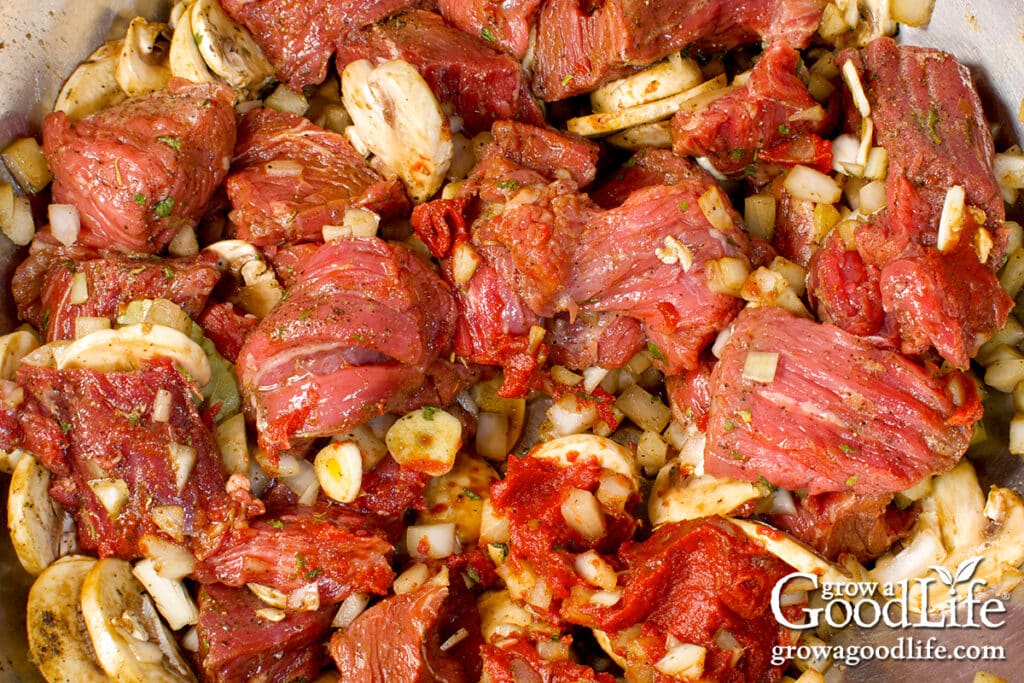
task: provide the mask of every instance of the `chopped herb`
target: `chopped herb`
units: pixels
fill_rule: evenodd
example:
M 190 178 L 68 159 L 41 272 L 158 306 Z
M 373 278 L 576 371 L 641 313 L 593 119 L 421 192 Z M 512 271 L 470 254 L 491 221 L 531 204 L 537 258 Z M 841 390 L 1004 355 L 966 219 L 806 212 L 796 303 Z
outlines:
M 196 46 L 200 46 L 203 40 L 203 38 L 202 34 L 198 33 L 194 33 L 193 36 L 194 41 Z
M 500 555 L 500 559 L 502 560 L 506 559 L 509 553 L 509 548 L 508 544 L 504 543 L 491 543 L 490 547 L 494 548 L 496 552 Z
M 172 148 L 173 150 L 178 151 L 180 150 L 182 145 L 181 140 L 172 136 L 166 135 L 162 135 L 155 138 L 160 142 Z
M 349 338 L 354 342 L 358 343 L 365 344 L 369 343 L 369 339 L 363 335 L 357 334 L 349 336 L 351 337 Z
M 563 86 L 567 86 L 573 79 L 574 75 L 570 73 L 566 73 L 562 78 L 561 83 Z
M 163 266 L 163 272 L 165 280 L 172 281 L 175 277 L 175 273 L 173 269 L 168 266 Z
M 308 318 L 309 318 L 313 311 L 312 309 L 306 309 L 298 316 L 298 320 L 304 320 Z
M 634 167 L 637 162 L 638 158 L 635 154 L 634 156 L 627 160 L 624 164 L 624 168 L 629 168 Z
M 62 420 L 58 420 L 59 427 L 63 434 L 68 434 L 71 429 L 71 424 Z
M 145 195 L 141 193 L 136 193 L 133 198 L 135 203 L 139 205 L 144 205 L 147 203 L 147 199 Z
M 724 428 L 726 432 L 731 431 L 736 428 L 735 427 L 734 423 L 732 421 L 728 420 L 724 423 Z
M 471 500 L 477 501 L 481 499 L 480 495 L 471 489 L 464 487 L 463 492 L 465 496 Z
M 751 164 L 745 167 L 743 172 L 745 176 L 751 176 L 755 174 L 757 170 L 756 164 Z
M 272 519 L 268 521 L 269 525 L 274 528 L 280 530 L 284 528 L 284 523 L 277 519 Z
M 297 570 L 302 570 L 306 564 L 307 560 L 306 557 L 300 554 L 296 554 L 296 566 Z
M 852 447 L 844 443 L 839 445 L 839 449 L 844 453 L 857 453 L 858 451 Z
M 851 489 L 857 482 L 860 476 L 856 475 L 852 475 L 845 481 L 845 485 Z
M 732 451 L 730 455 L 731 458 L 735 460 L 739 460 L 744 461 L 748 459 L 737 451 Z
M 661 351 L 659 347 L 652 342 L 648 342 L 647 347 L 648 352 L 654 360 L 663 361 L 667 360 L 665 354 Z
M 307 580 L 314 580 L 324 572 L 323 568 L 316 568 L 307 572 L 305 576 L 306 576 Z
M 422 408 L 422 414 L 424 419 L 428 421 L 432 421 L 439 408 L 432 406 L 426 406 Z
M 689 204 L 687 200 L 683 200 L 679 203 L 679 207 L 680 211 L 685 212 L 689 209 Z
M 786 135 L 790 134 L 790 127 L 785 123 L 781 123 L 777 128 L 778 133 L 782 135 Z
M 166 218 L 171 215 L 174 205 L 174 201 L 173 197 L 167 197 L 156 203 L 155 212 L 160 218 Z
M 745 423 L 750 423 L 752 420 L 752 412 L 748 409 L 744 409 L 737 412 L 740 417 Z
M 684 412 L 685 417 L 688 419 L 692 419 L 693 417 L 693 411 L 691 407 L 687 407 Z
M 737 160 L 742 159 L 747 153 L 747 149 L 742 147 L 731 150 L 730 154 L 732 159 Z
M 763 487 L 775 492 L 776 488 L 762 475 L 759 475 L 758 480 L 759 484 Z
M 471 581 L 475 584 L 480 583 L 481 579 L 479 574 L 474 567 L 470 566 L 466 568 L 466 574 Z
M 490 27 L 484 26 L 481 31 L 481 37 L 485 40 L 493 43 L 496 39 L 494 34 Z
M 128 422 L 133 425 L 138 425 L 140 420 L 142 411 L 138 408 L 137 408 L 128 413 L 123 413 Z
M 515 191 L 519 189 L 520 185 L 519 181 L 513 180 L 502 180 L 497 183 L 498 188 L 504 190 Z

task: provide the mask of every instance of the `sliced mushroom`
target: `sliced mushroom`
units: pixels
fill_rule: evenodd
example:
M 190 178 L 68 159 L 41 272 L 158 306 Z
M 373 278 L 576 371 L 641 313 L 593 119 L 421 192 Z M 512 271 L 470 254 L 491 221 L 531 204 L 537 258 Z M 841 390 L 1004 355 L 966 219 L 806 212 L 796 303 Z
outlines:
M 274 308 L 284 295 L 284 291 L 272 269 L 268 265 L 257 248 L 245 240 L 223 240 L 210 245 L 205 249 L 218 255 L 218 266 L 223 270 L 229 270 L 240 277 L 244 285 L 239 294 L 238 303 L 245 311 L 262 318 Z
M 708 475 L 696 476 L 690 467 L 676 461 L 667 464 L 659 471 L 648 502 L 648 513 L 652 525 L 656 526 L 661 524 L 718 515 L 727 515 L 746 502 L 764 497 L 769 492 L 766 488 L 754 483 L 728 479 L 721 479 Z
M 732 523 L 739 527 L 749 538 L 762 547 L 769 553 L 782 560 L 798 571 L 822 577 L 822 581 L 832 583 L 841 583 L 853 580 L 846 568 L 833 564 L 822 558 L 809 548 L 786 534 L 767 525 L 740 519 L 729 519 Z
M 191 19 L 191 9 L 194 5 L 187 3 L 177 3 L 172 11 L 172 21 L 174 28 L 169 50 L 169 66 L 173 76 L 184 78 L 196 83 L 211 82 L 216 80 L 215 76 L 210 72 L 197 44 L 200 38 L 194 31 Z
M 51 683 L 107 683 L 110 679 L 97 663 L 81 611 L 80 595 L 85 576 L 96 563 L 94 558 L 82 556 L 67 556 L 52 564 L 34 581 L 29 593 L 27 607 L 27 630 L 29 647 L 32 657 L 44 678 Z
M 628 449 L 608 438 L 590 434 L 575 434 L 557 438 L 539 445 L 529 452 L 529 456 L 553 461 L 564 467 L 568 467 L 579 458 L 594 457 L 603 468 L 624 476 L 628 479 L 634 491 L 638 491 L 641 479 L 635 457 Z
M 665 60 L 629 76 L 609 82 L 591 93 L 590 97 L 593 110 L 598 113 L 618 111 L 664 98 L 694 87 L 704 80 L 699 64 L 694 60 L 675 53 Z
M 35 335 L 26 330 L 19 330 L 0 337 L 0 380 L 13 380 L 18 367 L 25 356 L 39 346 L 39 341 Z
M 117 67 L 124 40 L 117 40 L 104 43 L 79 65 L 65 82 L 54 105 L 54 111 L 63 111 L 71 120 L 78 120 L 107 107 L 117 104 L 127 97 L 118 82 L 116 75 Z
M 962 597 L 970 590 L 971 579 L 984 579 L 984 591 L 1009 592 L 1024 576 L 1019 568 L 1024 562 L 1024 504 L 1018 494 L 1007 488 L 992 487 L 986 499 L 970 463 L 963 461 L 951 471 L 934 479 L 932 493 L 920 500 L 921 512 L 912 534 L 901 546 L 878 559 L 870 577 L 877 582 L 898 584 L 901 579 L 913 579 L 930 576 L 941 580 L 930 582 L 927 606 L 930 611 L 943 611 L 952 596 L 948 578 L 955 579 L 956 589 L 952 594 Z M 924 608 L 920 584 L 912 581 L 908 604 L 913 610 Z
M 274 70 L 249 31 L 229 17 L 223 10 L 217 0 L 199 0 L 192 6 L 189 23 L 195 44 L 209 69 L 231 87 L 245 93 L 257 93 L 274 78 Z
M 84 619 L 97 659 L 105 672 L 119 683 L 177 683 L 196 680 L 188 665 L 183 659 L 171 633 L 161 620 L 151 600 L 133 574 L 131 565 L 123 560 L 109 557 L 97 562 L 85 576 L 81 592 L 81 606 Z
M 129 325 L 116 329 L 96 331 L 68 345 L 55 347 L 53 353 L 57 369 L 86 368 L 103 372 L 122 371 L 137 369 L 146 361 L 160 357 L 170 358 L 202 387 L 210 381 L 212 372 L 208 358 L 201 346 L 184 334 L 169 327 L 147 323 Z
M 8 525 L 13 546 L 22 565 L 29 574 L 38 575 L 59 556 L 64 523 L 64 510 L 49 496 L 50 472 L 31 455 L 25 452 L 20 459 L 12 475 L 8 503 Z
M 119 57 L 115 73 L 117 81 L 123 91 L 132 97 L 138 96 L 164 88 L 172 74 L 167 64 L 168 43 L 166 39 L 167 25 L 159 22 L 150 22 L 142 17 L 136 17 L 129 25 Z
M 410 197 L 416 204 L 424 201 L 439 190 L 455 153 L 448 121 L 430 87 L 413 66 L 401 60 L 389 61 L 375 67 L 366 59 L 348 63 L 342 75 L 343 102 L 354 123 L 346 132 L 353 131 L 361 146 L 373 153 L 384 166 L 402 180 Z

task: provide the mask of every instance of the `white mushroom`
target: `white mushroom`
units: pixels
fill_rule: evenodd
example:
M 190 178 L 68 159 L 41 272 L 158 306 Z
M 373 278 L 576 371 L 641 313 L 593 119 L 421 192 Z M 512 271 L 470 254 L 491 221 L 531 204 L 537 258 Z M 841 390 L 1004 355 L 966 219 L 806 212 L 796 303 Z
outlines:
M 921 512 L 912 534 L 901 546 L 878 559 L 870 577 L 879 582 L 897 584 L 901 580 L 928 576 L 939 580 L 930 583 L 927 607 L 932 611 L 941 611 L 950 599 L 951 582 L 955 584 L 955 594 L 964 597 L 972 579 L 984 579 L 986 592 L 1008 592 L 1022 580 L 1019 568 L 1024 562 L 1024 504 L 1018 494 L 1007 488 L 992 487 L 986 499 L 970 463 L 963 461 L 951 471 L 934 479 L 932 493 L 920 500 Z M 923 607 L 920 585 L 912 581 L 908 603 L 912 609 L 919 610 Z
M 455 152 L 448 120 L 426 82 L 413 66 L 401 60 L 389 61 L 375 67 L 366 59 L 348 63 L 342 75 L 343 102 L 354 123 L 345 133 L 354 132 L 358 148 L 362 147 L 374 154 L 383 165 L 402 180 L 410 197 L 416 204 L 424 201 L 439 190 Z
M 611 439 L 591 434 L 573 434 L 551 440 L 537 446 L 529 453 L 530 457 L 554 461 L 562 467 L 568 467 L 578 459 L 594 457 L 603 468 L 621 475 L 628 480 L 634 491 L 638 491 L 640 486 L 640 473 L 633 453 Z
M 619 111 L 667 97 L 696 86 L 704 80 L 699 64 L 693 59 L 681 57 L 680 53 L 675 53 L 659 63 L 631 75 L 606 83 L 591 93 L 590 98 L 594 113 Z
M 223 10 L 217 0 L 199 0 L 191 7 L 189 24 L 195 44 L 209 70 L 234 89 L 248 93 L 257 93 L 274 77 L 274 70 L 249 31 L 229 17 Z
M 186 3 L 177 3 L 172 10 L 172 24 L 174 28 L 169 51 L 169 64 L 172 75 L 198 83 L 216 81 L 215 76 L 210 72 L 197 44 L 199 38 L 192 27 L 191 12 L 192 4 Z
M 659 471 L 648 502 L 648 512 L 651 523 L 655 526 L 666 523 L 719 515 L 727 515 L 744 503 L 764 497 L 768 492 L 765 488 L 755 483 L 713 477 L 709 475 L 696 476 L 690 467 L 676 460 L 667 464 Z
M 753 541 L 764 548 L 767 552 L 784 561 L 799 572 L 819 575 L 823 582 L 840 583 L 851 581 L 854 577 L 850 576 L 847 568 L 836 565 L 822 558 L 811 549 L 784 533 L 767 525 L 740 519 L 730 519 L 729 521 L 737 526 Z
M 107 683 L 111 680 L 99 666 L 93 654 L 81 611 L 80 596 L 85 575 L 96 563 L 95 558 L 80 556 L 67 556 L 50 565 L 34 582 L 29 592 L 27 608 L 27 622 L 28 644 L 32 657 L 44 678 L 51 683 Z
M 182 657 L 172 634 L 161 620 L 151 600 L 133 574 L 131 565 L 123 560 L 109 557 L 97 562 L 85 576 L 81 592 L 81 605 L 83 617 L 97 658 L 104 671 L 119 683 L 175 683 L 195 681 L 195 677 Z
M 54 111 L 63 111 L 71 120 L 78 120 L 95 112 L 123 101 L 126 97 L 117 80 L 116 71 L 124 40 L 117 40 L 104 43 L 79 65 L 63 85 L 54 106 Z
M 24 453 L 20 459 L 12 475 L 7 506 L 8 526 L 12 543 L 18 558 L 24 568 L 29 574 L 38 575 L 59 556 L 61 539 L 64 523 L 64 512 L 60 505 L 49 496 L 50 472 L 30 454 Z
M 86 368 L 103 372 L 122 371 L 137 369 L 146 361 L 160 357 L 170 358 L 202 387 L 210 381 L 212 372 L 208 358 L 201 346 L 184 334 L 169 327 L 147 323 L 129 325 L 111 330 L 100 330 L 64 346 L 58 346 L 53 349 L 56 369 Z
M 223 240 L 210 245 L 205 249 L 218 255 L 218 266 L 223 270 L 228 270 L 240 276 L 244 285 L 239 293 L 238 304 L 246 311 L 262 318 L 279 302 L 284 294 L 284 290 L 278 281 L 273 269 L 268 266 L 258 249 L 245 240 Z
M 137 562 L 132 571 L 134 575 L 142 584 L 153 600 L 159 612 L 167 621 L 172 630 L 177 630 L 198 622 L 198 609 L 181 579 L 168 578 L 160 574 L 155 560 L 147 558 Z
M 137 17 L 130 22 L 119 57 L 115 73 L 117 82 L 123 91 L 132 97 L 138 96 L 164 88 L 172 74 L 167 64 L 168 43 L 165 37 L 167 25 L 159 22 L 150 22 L 142 17 Z
M 29 353 L 39 347 L 39 341 L 35 335 L 26 330 L 18 330 L 0 337 L 0 380 L 13 380 L 22 359 Z

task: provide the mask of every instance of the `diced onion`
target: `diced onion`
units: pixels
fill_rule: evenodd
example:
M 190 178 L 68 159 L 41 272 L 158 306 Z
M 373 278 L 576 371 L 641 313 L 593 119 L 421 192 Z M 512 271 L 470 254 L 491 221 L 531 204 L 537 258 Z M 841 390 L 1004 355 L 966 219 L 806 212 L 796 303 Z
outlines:
M 716 186 L 712 186 L 698 198 L 698 204 L 709 224 L 716 229 L 720 231 L 726 231 L 733 226 L 733 222 L 722 195 Z
M 652 431 L 644 431 L 637 442 L 637 462 L 649 474 L 655 473 L 665 464 L 668 445 L 661 437 L 659 433 Z
M 259 618 L 272 623 L 277 623 L 284 620 L 288 614 L 284 610 L 268 607 L 255 609 L 255 613 Z
M 477 418 L 477 432 L 475 438 L 476 451 L 478 455 L 491 460 L 503 460 L 508 455 L 507 444 L 508 440 L 509 416 L 505 414 L 486 411 L 480 411 Z
M 787 490 L 780 488 L 774 491 L 771 500 L 771 506 L 768 511 L 769 514 L 796 515 L 797 509 L 792 494 Z
M 351 442 L 332 442 L 320 450 L 315 457 L 314 466 L 320 487 L 329 498 L 342 503 L 351 503 L 358 497 L 362 484 L 363 466 L 361 452 L 357 445 Z
M 786 176 L 784 183 L 785 189 L 795 198 L 814 202 L 831 204 L 838 202 L 842 195 L 842 191 L 838 184 L 829 176 L 809 167 L 801 165 L 795 165 Z
M 713 292 L 733 296 L 738 296 L 739 292 L 749 273 L 749 265 L 745 259 L 734 257 L 723 257 L 715 260 L 708 261 L 705 266 L 705 275 L 708 288 Z
M 127 484 L 124 479 L 100 478 L 86 481 L 89 487 L 97 497 L 110 517 L 116 517 L 128 502 L 129 492 Z
M 438 649 L 442 652 L 446 652 L 464 640 L 469 636 L 469 631 L 464 627 L 459 629 L 442 643 L 441 644 Z
M 935 0 L 890 0 L 890 16 L 893 21 L 913 27 L 920 27 L 928 24 L 932 15 Z M 807 683 L 802 680 L 798 683 Z
M 609 371 L 599 366 L 591 366 L 586 368 L 582 371 L 583 377 L 583 388 L 586 393 L 592 393 L 601 383 Z
M 282 591 L 273 587 L 257 583 L 252 582 L 245 584 L 255 596 L 265 604 L 278 609 L 286 609 L 288 601 L 288 595 Z
M 863 169 L 867 164 L 870 151 L 872 147 L 874 132 L 874 126 L 872 118 L 868 117 L 861 120 L 861 134 L 857 157 L 856 161 L 857 165 Z
M 191 574 L 195 568 L 195 559 L 191 552 L 183 546 L 155 535 L 146 534 L 140 540 L 138 545 L 143 556 L 153 561 L 154 570 L 161 576 L 168 579 L 176 580 L 181 579 Z
M 596 605 L 604 607 L 611 607 L 618 603 L 622 597 L 622 592 L 619 588 L 614 590 L 600 590 L 593 593 L 589 598 L 589 602 Z
M 74 331 L 76 340 L 100 330 L 110 329 L 111 325 L 109 318 L 101 317 L 80 316 L 75 319 L 75 324 Z
M 173 256 L 183 257 L 188 256 L 192 256 L 198 253 L 199 247 L 197 236 L 195 230 L 192 226 L 184 226 L 174 237 L 168 245 L 168 252 Z
M 182 506 L 176 505 L 153 506 L 150 512 L 150 516 L 156 526 L 162 531 L 177 540 L 183 540 L 184 522 L 184 510 Z
M 35 234 L 35 226 L 30 201 L 26 196 L 13 196 L 13 189 L 10 184 L 4 183 L 0 185 L 0 230 L 10 241 L 19 246 L 24 246 L 31 242 Z
M 597 420 L 596 409 L 592 406 L 581 402 L 572 394 L 566 394 L 548 408 L 546 414 L 551 424 L 553 433 L 557 436 L 565 436 L 582 433 L 590 428 Z
M 194 627 L 188 629 L 182 637 L 181 640 L 182 647 L 187 651 L 192 652 L 198 652 L 200 647 L 200 643 L 197 629 Z
M 497 515 L 489 498 L 486 498 L 483 502 L 481 511 L 480 532 L 480 545 L 507 543 L 510 538 L 510 524 L 508 519 Z
M 287 608 L 292 610 L 303 611 L 315 611 L 320 609 L 320 601 L 319 588 L 317 582 L 310 582 L 293 590 L 287 597 Z
M 454 523 L 437 523 L 439 524 L 413 525 L 409 526 L 406 531 L 406 547 L 411 557 L 422 559 L 442 559 L 460 551 Z
M 676 678 L 698 679 L 703 675 L 706 653 L 706 648 L 693 644 L 684 643 L 675 646 L 668 650 L 665 655 L 654 664 L 654 668 L 664 674 Z
M 940 218 L 936 245 L 939 251 L 947 252 L 953 249 L 956 245 L 963 227 L 966 209 L 966 199 L 964 186 L 956 185 L 949 188 L 946 193 Z
M 430 579 L 430 569 L 424 563 L 416 563 L 397 576 L 393 582 L 392 589 L 396 595 L 404 594 L 413 592 L 423 586 Z
M 278 159 L 267 163 L 263 168 L 268 177 L 297 177 L 301 175 L 304 169 L 304 165 L 299 161 L 291 159 Z
M 880 557 L 871 573 L 871 579 L 883 584 L 893 583 L 926 575 L 932 565 L 940 565 L 947 555 L 941 539 L 935 530 L 924 526 L 911 537 L 909 543 L 897 553 Z
M 808 593 L 805 591 L 788 591 L 780 596 L 779 605 L 783 607 L 802 604 L 806 604 L 808 600 Z
M 456 285 L 462 285 L 468 282 L 474 275 L 482 260 L 474 247 L 470 244 L 466 242 L 461 242 L 454 249 L 452 253 L 452 277 Z
M 832 141 L 833 168 L 835 171 L 846 175 L 859 175 L 852 170 L 861 170 L 856 168 L 860 142 L 858 138 L 851 134 L 841 134 Z
M 882 181 L 876 180 L 866 184 L 860 189 L 859 198 L 859 211 L 866 216 L 873 214 L 885 208 L 886 204 L 886 185 Z
M 538 654 L 542 659 L 549 661 L 564 661 L 569 659 L 570 653 L 568 646 L 560 637 L 555 639 L 547 639 L 538 641 L 535 646 Z
M 871 108 L 863 87 L 860 76 L 855 64 L 849 59 L 842 65 L 841 72 L 844 80 L 849 88 L 853 101 L 860 115 L 865 118 L 871 115 Z
M 525 601 L 529 604 L 540 609 L 545 610 L 549 607 L 553 598 L 552 591 L 544 579 L 538 579 L 525 597 Z
M 369 595 L 366 593 L 357 593 L 351 594 L 341 602 L 332 623 L 332 627 L 337 628 L 345 628 L 351 624 L 365 609 L 369 601 Z
M 615 406 L 642 429 L 660 433 L 668 424 L 671 419 L 671 410 L 657 397 L 648 392 L 638 385 L 634 384 L 623 391 L 615 402 Z
M 230 474 L 249 472 L 250 462 L 244 416 L 240 412 L 226 419 L 217 425 L 216 437 L 225 471 Z
M 301 116 L 304 115 L 309 106 L 308 101 L 303 94 L 290 89 L 286 86 L 282 84 L 277 87 L 272 94 L 264 100 L 264 106 L 274 109 L 281 112 L 290 112 Z
M 172 406 L 172 394 L 167 390 L 162 388 L 157 391 L 151 410 L 151 416 L 154 422 L 166 422 L 169 420 Z
M 574 561 L 574 568 L 579 575 L 590 584 L 606 590 L 614 590 L 617 586 L 617 577 L 614 568 L 594 550 L 589 550 L 578 555 Z
M 50 223 L 51 232 L 58 241 L 65 246 L 71 246 L 77 241 L 80 230 L 80 216 L 77 208 L 70 204 L 51 204 L 48 208 L 48 216 Z
M 595 494 L 601 504 L 612 510 L 623 510 L 628 500 L 633 493 L 632 484 L 628 478 L 617 472 L 604 472 L 602 476 Z
M 314 466 L 306 460 L 299 460 L 299 472 L 293 475 L 281 478 L 282 482 L 299 497 L 299 504 L 310 505 L 314 503 L 319 492 L 320 488 Z
M 770 240 L 774 231 L 776 220 L 776 199 L 768 193 L 759 193 L 745 197 L 744 204 L 744 222 L 751 235 L 766 240 Z
M 1008 448 L 1010 453 L 1017 455 L 1024 455 L 1024 413 L 1019 412 L 1014 415 L 1010 422 Z
M 600 538 L 605 535 L 606 527 L 600 505 L 593 493 L 582 489 L 572 488 L 560 507 L 562 516 L 568 526 L 586 538 L 591 540 Z
M 873 180 L 881 180 L 885 178 L 888 170 L 888 153 L 885 148 L 876 146 L 871 148 L 868 154 L 866 164 L 864 168 L 864 177 Z
M 175 475 L 177 491 L 180 493 L 184 490 L 196 462 L 197 457 L 196 450 L 192 447 L 182 444 L 171 442 L 168 446 L 168 450 L 172 469 Z
M 68 303 L 72 305 L 81 305 L 88 301 L 89 295 L 89 291 L 87 278 L 85 272 L 76 272 L 72 277 L 70 290 L 68 296 Z
M 35 194 L 43 190 L 52 178 L 42 149 L 37 140 L 31 137 L 16 139 L 0 152 L 0 157 L 10 173 L 24 191 Z
M 752 381 L 762 383 L 769 383 L 773 381 L 776 373 L 779 357 L 778 353 L 770 352 L 749 351 L 745 359 L 743 368 L 741 373 L 743 378 Z

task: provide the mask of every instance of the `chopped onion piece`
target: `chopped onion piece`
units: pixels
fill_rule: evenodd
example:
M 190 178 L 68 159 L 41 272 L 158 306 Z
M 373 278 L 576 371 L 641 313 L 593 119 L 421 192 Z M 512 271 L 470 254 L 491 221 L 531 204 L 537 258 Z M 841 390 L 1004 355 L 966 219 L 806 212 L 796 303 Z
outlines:
M 956 185 L 949 188 L 946 193 L 939 224 L 937 240 L 937 248 L 943 252 L 948 252 L 956 246 L 963 226 L 966 209 L 966 199 L 964 186 Z
M 709 261 L 705 265 L 705 276 L 708 288 L 713 292 L 733 296 L 738 296 L 743 284 L 749 274 L 749 264 L 745 259 L 734 257 L 724 257 Z
M 445 652 L 464 640 L 469 636 L 469 631 L 464 627 L 459 629 L 442 643 L 438 648 L 441 652 Z
M 81 225 L 78 209 L 72 204 L 51 204 L 48 208 L 48 216 L 50 223 L 51 232 L 58 241 L 65 246 L 71 246 L 77 241 Z
M 567 394 L 551 405 L 546 412 L 547 417 L 551 424 L 553 433 L 557 436 L 566 436 L 581 433 L 591 428 L 597 419 L 596 410 L 593 406 L 581 403 L 573 394 Z
M 302 93 L 290 89 L 282 83 L 264 101 L 263 105 L 281 112 L 290 112 L 301 116 L 304 115 L 309 106 L 307 99 Z
M 357 593 L 351 594 L 346 598 L 341 603 L 332 622 L 332 627 L 337 628 L 345 628 L 351 624 L 363 611 L 366 607 L 369 601 L 369 595 L 366 593 Z
M 177 491 L 180 493 L 184 490 L 196 462 L 197 455 L 194 448 L 183 444 L 171 442 L 168 446 L 169 455 L 172 469 L 175 474 Z
M 273 623 L 277 623 L 284 620 L 288 614 L 284 610 L 268 607 L 256 609 L 255 614 L 262 619 Z
M 861 120 L 861 134 L 856 161 L 857 165 L 863 170 L 867 163 L 870 151 L 871 150 L 874 136 L 874 127 L 873 120 L 869 117 Z
M 833 178 L 812 168 L 796 164 L 790 171 L 784 181 L 784 187 L 794 198 L 820 203 L 832 204 L 838 202 L 842 195 L 842 190 Z
M 71 285 L 68 296 L 68 303 L 72 305 L 80 305 L 86 303 L 89 297 L 89 291 L 87 278 L 85 272 L 76 272 L 72 277 Z
M 768 514 L 772 514 L 793 515 L 797 514 L 797 509 L 791 493 L 787 490 L 779 488 L 774 491 L 771 500 L 771 506 L 768 511 Z
M 176 631 L 188 625 L 197 624 L 199 615 L 198 609 L 181 580 L 166 578 L 157 572 L 154 560 L 146 558 L 137 562 L 133 568 L 132 572 L 141 583 L 152 598 L 157 609 L 167 622 L 171 629 Z
M 837 172 L 847 175 L 854 175 L 850 169 L 856 166 L 858 153 L 860 146 L 860 140 L 852 134 L 841 134 L 832 141 L 833 169 Z
M 572 488 L 560 507 L 562 516 L 568 526 L 586 538 L 593 540 L 604 536 L 606 530 L 604 517 L 599 503 L 593 493 L 582 489 Z
M 491 460 L 504 460 L 508 454 L 507 448 L 509 424 L 509 415 L 487 411 L 482 411 L 478 413 L 475 441 L 477 454 Z
M 184 510 L 182 506 L 178 505 L 163 505 L 153 507 L 150 512 L 150 516 L 156 526 L 162 531 L 178 541 L 183 540 L 184 522 Z
M 743 368 L 741 373 L 743 378 L 752 381 L 762 383 L 769 383 L 773 381 L 776 373 L 779 356 L 777 352 L 769 352 L 749 351 L 745 359 Z
M 320 607 L 320 601 L 319 588 L 317 582 L 310 582 L 294 590 L 288 594 L 287 601 L 287 608 L 292 610 L 303 611 L 317 611 Z
M 191 574 L 195 568 L 195 558 L 189 550 L 181 545 L 156 535 L 146 534 L 138 541 L 141 554 L 154 562 L 154 569 L 161 576 L 173 580 L 181 579 Z
M 751 235 L 766 240 L 770 240 L 774 231 L 776 220 L 776 201 L 774 197 L 766 192 L 747 196 L 744 201 L 744 222 Z
M 396 595 L 404 594 L 413 592 L 423 586 L 430 578 L 430 569 L 424 563 L 416 563 L 407 569 L 394 580 L 392 588 Z
M 886 177 L 888 168 L 888 151 L 883 147 L 876 146 L 871 148 L 868 154 L 866 163 L 863 174 L 865 178 L 872 180 L 882 180 Z
M 35 233 L 35 225 L 32 213 L 30 201 L 26 196 L 13 196 L 13 189 L 10 184 L 4 183 L 0 185 L 0 229 L 7 238 L 16 245 L 21 246 L 27 245 L 33 240 Z
M 200 645 L 198 633 L 197 629 L 194 627 L 190 627 L 182 637 L 181 640 L 182 647 L 187 651 L 192 652 L 198 652 Z
M 489 498 L 486 498 L 483 502 L 481 513 L 480 530 L 480 545 L 508 543 L 510 537 L 510 524 L 508 519 L 497 515 Z
M 243 473 L 248 473 L 250 468 L 250 462 L 244 416 L 242 413 L 237 413 L 217 425 L 216 438 L 225 470 L 228 474 Z
M 586 368 L 582 371 L 583 379 L 583 388 L 586 393 L 592 393 L 601 383 L 609 371 L 599 366 L 591 366 Z
M 844 80 L 849 88 L 853 101 L 860 115 L 865 118 L 871 115 L 871 107 L 864 91 L 859 72 L 852 60 L 848 60 L 842 65 L 841 72 Z
M 590 596 L 589 602 L 596 605 L 604 607 L 611 607 L 618 603 L 622 597 L 622 592 L 619 588 L 614 590 L 601 590 L 597 591 Z
M 890 0 L 890 16 L 893 21 L 913 27 L 920 27 L 928 24 L 932 15 L 935 0 Z M 802 680 L 798 683 L 808 683 Z
M 654 664 L 654 668 L 664 674 L 675 678 L 698 679 L 703 675 L 706 653 L 706 648 L 693 644 L 684 643 L 675 646 L 668 650 L 664 656 Z
M 452 256 L 452 278 L 456 285 L 462 285 L 468 282 L 473 277 L 482 260 L 474 247 L 467 242 L 461 242 L 453 249 Z
M 667 406 L 657 397 L 648 392 L 638 385 L 633 384 L 621 393 L 614 405 L 642 429 L 660 433 L 668 424 L 671 419 L 671 409 Z
M 415 525 L 409 526 L 406 531 L 406 547 L 411 557 L 419 559 L 442 559 L 459 552 L 460 548 L 454 523 L 437 523 L 439 524 Z
M 720 231 L 725 231 L 733 226 L 733 221 L 722 195 L 717 186 L 712 186 L 698 198 L 698 204 L 709 224 L 716 229 Z
M 86 481 L 89 487 L 97 497 L 109 516 L 116 517 L 128 502 L 129 492 L 127 484 L 124 479 L 100 478 Z
M 884 182 L 875 180 L 861 187 L 859 194 L 859 211 L 866 216 L 876 213 L 886 207 L 886 186 Z
M 282 477 L 281 481 L 298 496 L 300 504 L 310 505 L 314 503 L 319 492 L 320 488 L 314 465 L 304 460 L 298 460 L 300 470 L 298 473 L 288 477 Z
M 288 595 L 278 589 L 265 585 L 251 582 L 246 584 L 252 593 L 265 604 L 278 609 L 286 609 L 288 601 Z
M 173 256 L 183 257 L 196 255 L 199 250 L 199 245 L 195 230 L 192 226 L 186 226 L 177 233 L 168 245 L 168 252 Z
M 614 590 L 617 586 L 617 576 L 613 567 L 594 550 L 589 550 L 575 557 L 574 566 L 575 570 L 584 580 L 593 585 L 606 590 Z
M 172 405 L 172 396 L 170 392 L 162 388 L 157 391 L 152 407 L 151 414 L 153 421 L 167 423 L 170 417 Z

